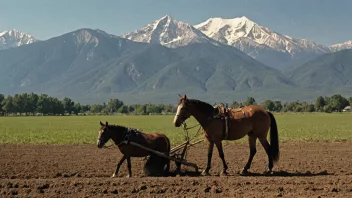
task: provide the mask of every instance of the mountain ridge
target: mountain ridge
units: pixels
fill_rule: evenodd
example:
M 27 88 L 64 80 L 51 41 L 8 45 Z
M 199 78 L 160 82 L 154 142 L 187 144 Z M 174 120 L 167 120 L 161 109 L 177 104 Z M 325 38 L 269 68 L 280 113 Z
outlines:
M 0 50 L 3 50 L 15 47 L 17 47 L 29 44 L 40 41 L 31 35 L 21 32 L 15 29 L 11 29 L 13 30 L 4 31 L 0 32 Z
M 195 43 L 177 48 L 170 48 L 157 44 L 136 42 L 99 31 L 90 29 L 80 29 L 51 39 L 32 44 L 0 51 L 0 92 L 7 94 L 17 92 L 34 92 L 45 93 L 55 96 L 64 96 L 80 98 L 98 98 L 103 95 L 107 97 L 120 96 L 132 97 L 143 94 L 147 95 L 152 94 L 156 97 L 168 98 L 170 93 L 187 91 L 199 96 L 220 91 L 229 93 L 238 91 L 242 93 L 267 87 L 278 86 L 289 88 L 295 87 L 294 83 L 287 79 L 280 71 L 267 66 L 248 56 L 237 49 L 226 45 L 214 45 L 210 43 Z
M 121 37 L 134 41 L 139 42 L 143 42 L 155 44 L 160 44 L 171 48 L 175 48 L 187 45 L 193 43 L 204 43 L 202 42 L 211 43 L 217 43 L 206 36 L 201 32 L 196 29 L 191 25 L 174 19 L 167 15 L 166 15 L 161 18 L 156 20 L 149 24 L 139 29 L 132 32 L 121 35 Z
M 296 39 L 276 33 L 280 38 L 304 47 L 308 47 L 321 52 L 326 49 L 331 50 L 325 53 L 304 56 L 292 61 L 292 54 L 294 50 L 289 51 L 285 42 L 281 41 L 282 50 L 274 49 L 269 46 L 275 39 L 270 40 L 267 33 L 271 33 L 269 29 L 262 33 L 262 29 L 246 17 L 241 19 L 239 36 L 235 38 L 230 37 L 237 47 L 209 37 L 193 26 L 173 19 L 167 15 L 142 28 L 158 29 L 157 33 L 150 32 L 141 41 L 137 34 L 133 35 L 126 34 L 122 37 L 110 34 L 98 29 L 83 28 L 45 40 L 6 49 L 0 51 L 0 92 L 7 94 L 26 92 L 46 93 L 55 96 L 65 96 L 82 101 L 90 101 L 101 102 L 112 97 L 121 98 L 127 104 L 138 102 L 163 103 L 171 104 L 179 93 L 211 102 L 230 102 L 244 99 L 248 96 L 254 96 L 258 101 L 267 99 L 278 100 L 311 100 L 320 95 L 331 94 L 335 92 L 351 93 L 350 60 L 346 57 L 352 56 L 349 50 L 340 50 L 349 46 L 350 42 L 343 43 L 321 48 L 316 43 L 303 39 Z M 285 72 L 279 67 L 263 63 L 274 58 L 279 62 L 289 62 L 292 66 Z M 217 34 L 219 29 L 215 29 L 213 36 Z M 228 26 L 221 31 L 226 32 Z M 219 35 L 222 39 L 226 34 Z M 338 52 L 331 52 L 334 48 Z M 251 38 L 262 41 L 257 42 Z M 273 46 L 279 45 L 275 42 Z
M 290 61 L 314 56 L 329 52 L 329 48 L 325 46 L 303 39 L 295 39 L 289 36 L 278 33 L 260 25 L 247 18 L 246 16 L 228 19 L 220 18 L 210 18 L 207 20 L 194 26 L 196 28 L 211 38 L 218 41 L 235 47 L 247 53 L 247 54 L 263 63 L 280 69 Z

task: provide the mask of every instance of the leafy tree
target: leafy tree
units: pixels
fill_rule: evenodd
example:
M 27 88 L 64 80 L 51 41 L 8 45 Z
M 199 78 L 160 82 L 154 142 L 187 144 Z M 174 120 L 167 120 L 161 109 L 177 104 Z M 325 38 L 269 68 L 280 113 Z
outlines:
M 162 107 L 159 105 L 155 105 L 150 104 L 146 105 L 145 113 L 149 114 L 150 113 L 161 113 L 162 111 Z
M 329 103 L 332 108 L 333 111 L 337 111 L 341 112 L 343 108 L 349 105 L 349 103 L 347 99 L 343 97 L 339 94 L 334 94 L 336 95 L 333 95 L 330 99 Z
M 76 116 L 78 113 L 81 113 L 81 108 L 82 110 L 81 105 L 80 103 L 75 103 L 74 105 L 73 112 Z
M 331 100 L 330 97 L 326 96 L 324 97 L 325 105 L 324 106 L 330 103 Z
M 310 104 L 306 102 L 302 102 L 301 107 L 302 105 L 302 111 L 305 112 L 314 112 L 315 110 L 315 109 L 313 104 Z
M 17 112 L 15 110 L 15 106 L 13 102 L 13 97 L 11 96 L 7 96 L 3 101 L 2 110 L 7 114 L 13 113 Z
M 23 98 L 20 94 L 15 94 L 12 99 L 14 111 L 14 113 L 20 112 L 18 113 L 23 113 L 25 108 L 25 102 Z
M 4 99 L 5 101 L 5 96 L 2 94 L 0 94 L 0 113 L 2 116 L 3 112 L 3 108 L 2 110 L 3 104 Z
M 323 109 L 323 111 L 327 113 L 331 113 L 333 110 L 332 106 L 329 104 L 327 105 L 325 105 Z
M 270 111 L 275 111 L 276 110 L 275 107 L 275 103 L 274 102 L 270 100 L 266 100 L 262 105 L 262 107 Z
M 50 111 L 47 113 L 51 114 L 56 115 L 63 115 L 65 112 L 66 111 L 63 103 L 59 99 L 51 97 L 48 98 L 48 102 L 50 106 L 50 107 L 48 111 Z
M 278 112 L 282 110 L 283 106 L 281 103 L 281 101 L 276 101 L 274 102 L 275 106 L 275 110 L 273 110 Z
M 69 98 L 65 97 L 62 101 L 62 103 L 64 107 L 65 113 L 70 113 L 74 111 L 74 107 L 75 103 Z
M 118 99 L 109 99 L 111 100 L 107 103 L 105 108 L 106 112 L 117 112 L 117 111 L 120 107 L 124 105 L 124 103 Z
M 255 99 L 252 97 L 247 97 L 247 99 L 244 104 L 245 105 L 255 105 L 256 103 Z
M 37 112 L 46 115 L 49 113 L 50 113 L 50 101 L 47 94 L 41 94 L 38 99 L 37 106 Z
M 137 114 L 146 114 L 146 106 L 148 105 L 138 105 L 135 111 Z
M 164 112 L 169 113 L 175 113 L 176 112 L 176 108 L 172 105 L 166 105 L 164 108 Z
M 316 99 L 315 104 L 314 106 L 316 111 L 324 111 L 324 107 L 326 104 L 326 103 L 323 97 L 321 96 L 320 96 Z
M 133 105 L 129 105 L 131 106 L 128 106 L 128 112 L 131 113 L 135 111 L 135 107 Z
M 33 93 L 32 93 L 28 95 L 28 101 L 27 112 L 32 114 L 34 115 L 37 110 L 37 106 L 39 98 L 39 96 L 37 94 Z
M 91 106 L 89 105 L 81 105 L 81 111 L 82 113 L 87 112 L 91 110 Z
M 103 108 L 104 108 L 103 105 L 99 104 L 94 104 L 93 106 L 92 104 L 90 111 L 93 113 L 98 113 L 102 112 Z
M 117 111 L 119 113 L 129 113 L 129 109 L 128 106 L 124 105 L 120 107 Z
M 287 104 L 285 108 L 287 112 L 288 111 L 297 112 L 301 112 L 302 110 L 301 103 L 300 105 L 299 101 L 294 101 L 296 102 L 291 102 Z

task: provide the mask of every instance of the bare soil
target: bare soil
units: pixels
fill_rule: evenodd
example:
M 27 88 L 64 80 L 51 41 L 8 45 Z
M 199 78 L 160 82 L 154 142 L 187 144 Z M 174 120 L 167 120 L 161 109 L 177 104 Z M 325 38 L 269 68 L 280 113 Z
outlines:
M 110 178 L 121 155 L 117 149 L 99 149 L 94 145 L 66 145 L 62 146 L 44 145 L 0 145 L 0 197 L 141 197 L 281 197 L 352 197 L 352 143 L 346 142 L 333 143 L 319 142 L 310 143 L 296 142 L 296 143 L 280 143 L 281 154 L 279 163 L 274 166 L 274 175 L 266 176 L 262 174 L 267 168 L 267 157 L 262 147 L 258 144 L 258 151 L 253 161 L 250 175 L 242 177 L 238 174 L 247 161 L 249 150 L 247 144 L 230 144 L 224 145 L 225 157 L 229 166 L 230 176 L 220 176 L 219 173 L 222 169 L 221 161 L 215 148 L 214 151 L 211 172 L 212 176 L 202 176 L 192 173 L 193 169 L 183 166 L 186 176 L 154 177 L 143 177 L 143 166 L 146 161 L 142 158 L 132 158 L 132 178 L 126 178 L 127 172 L 127 166 L 126 161 L 121 167 L 118 178 Z M 187 160 L 196 163 L 201 167 L 205 167 L 207 152 L 206 144 L 202 143 L 189 149 Z M 172 169 L 175 167 L 172 161 Z

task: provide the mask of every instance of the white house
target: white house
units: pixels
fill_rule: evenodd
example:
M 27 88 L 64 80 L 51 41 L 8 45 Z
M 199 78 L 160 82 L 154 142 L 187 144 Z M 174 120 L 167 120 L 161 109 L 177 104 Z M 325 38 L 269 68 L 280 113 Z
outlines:
M 352 111 L 352 110 L 351 106 L 346 106 L 343 110 L 344 112 L 351 111 Z

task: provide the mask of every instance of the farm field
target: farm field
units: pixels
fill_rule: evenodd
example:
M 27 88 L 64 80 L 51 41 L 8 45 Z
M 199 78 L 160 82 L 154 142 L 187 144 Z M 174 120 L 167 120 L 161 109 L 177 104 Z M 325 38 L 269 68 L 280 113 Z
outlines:
M 253 161 L 250 176 L 242 176 L 238 174 L 247 161 L 249 153 L 247 138 L 231 142 L 224 142 L 224 151 L 231 175 L 227 177 L 218 176 L 223 166 L 215 148 L 212 163 L 211 176 L 197 176 L 190 174 L 185 176 L 167 177 L 143 177 L 143 158 L 132 158 L 132 178 L 124 178 L 127 172 L 126 163 L 123 164 L 119 173 L 120 178 L 110 178 L 121 155 L 117 149 L 98 149 L 95 144 L 99 127 L 99 121 L 139 128 L 146 132 L 159 131 L 165 133 L 171 140 L 173 145 L 183 142 L 184 134 L 181 128 L 175 128 L 172 123 L 173 116 L 87 116 L 47 117 L 0 117 L 0 197 L 110 197 L 114 196 L 125 197 L 198 197 L 212 196 L 221 197 L 350 197 L 352 193 L 352 171 L 349 167 L 352 163 L 352 113 L 340 113 L 285 114 L 275 113 L 278 125 L 281 153 L 280 162 L 274 167 L 275 175 L 267 176 L 262 175 L 267 166 L 267 158 L 263 148 L 258 144 L 258 151 Z M 188 151 L 188 161 L 196 163 L 201 167 L 205 167 L 207 150 L 205 143 L 201 143 Z M 195 119 L 188 122 L 189 127 L 196 125 Z M 193 128 L 190 134 L 194 134 L 198 128 Z M 183 171 L 193 171 L 184 166 Z

